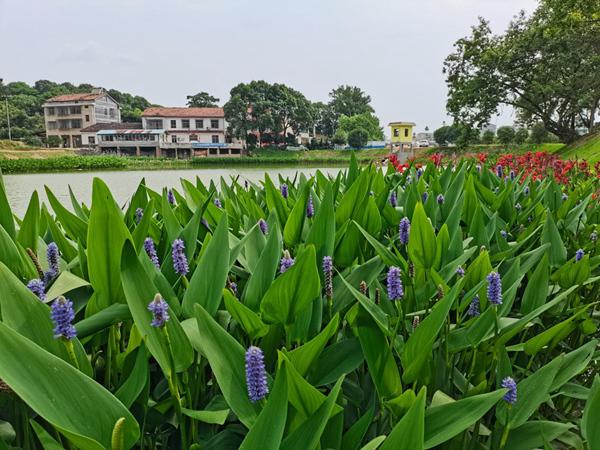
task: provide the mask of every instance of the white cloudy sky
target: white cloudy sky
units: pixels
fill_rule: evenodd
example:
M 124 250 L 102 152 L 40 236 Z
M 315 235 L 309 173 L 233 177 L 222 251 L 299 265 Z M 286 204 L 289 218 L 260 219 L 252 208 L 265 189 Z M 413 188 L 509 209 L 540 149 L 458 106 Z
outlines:
M 535 6 L 536 0 L 164 0 L 0 0 L 0 78 L 31 82 L 40 79 L 89 83 L 141 95 L 156 103 L 172 106 L 184 106 L 186 95 L 205 90 L 226 101 L 231 87 L 238 83 L 258 79 L 287 84 L 301 91 L 310 99 L 326 101 L 329 90 L 340 84 L 358 85 L 372 96 L 374 108 L 384 124 L 392 120 L 411 120 L 417 122 L 418 129 L 438 127 L 447 118 L 445 112 L 446 88 L 441 66 L 454 41 L 467 34 L 479 15 L 488 18 L 496 31 L 502 31 L 520 9 L 531 11 Z M 513 122 L 509 111 L 494 120 L 499 124 Z

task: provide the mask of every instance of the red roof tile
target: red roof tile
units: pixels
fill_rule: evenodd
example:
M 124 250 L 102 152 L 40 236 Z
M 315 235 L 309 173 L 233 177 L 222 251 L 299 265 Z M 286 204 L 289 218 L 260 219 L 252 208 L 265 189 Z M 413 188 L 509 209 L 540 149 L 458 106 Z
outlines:
M 91 101 L 96 99 L 102 96 L 106 95 L 106 93 L 78 93 L 76 94 L 67 94 L 61 95 L 54 97 L 50 98 L 45 102 L 63 102 L 84 101 Z
M 167 117 L 178 118 L 182 117 L 191 118 L 220 118 L 224 117 L 224 113 L 223 108 L 213 107 L 196 108 L 176 107 L 153 107 L 145 109 L 142 115 L 144 117 Z

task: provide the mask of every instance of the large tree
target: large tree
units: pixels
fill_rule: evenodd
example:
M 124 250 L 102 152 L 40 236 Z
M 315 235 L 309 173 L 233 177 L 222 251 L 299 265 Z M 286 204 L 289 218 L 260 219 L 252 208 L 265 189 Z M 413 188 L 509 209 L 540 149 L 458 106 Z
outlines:
M 370 105 L 372 98 L 358 87 L 354 86 L 342 85 L 333 90 L 329 93 L 330 101 L 330 105 L 338 119 L 341 115 L 352 116 L 365 113 L 373 113 L 374 109 Z
M 383 130 L 377 117 L 370 113 L 367 112 L 352 116 L 348 116 L 342 115 L 339 120 L 338 130 L 341 130 L 349 134 L 355 129 L 359 128 L 365 130 L 368 134 L 368 140 L 383 140 L 384 138 Z
M 498 112 L 501 105 L 509 105 L 515 108 L 522 123 L 531 124 L 541 121 L 547 129 L 558 136 L 565 142 L 571 142 L 577 137 L 576 128 L 582 126 L 591 129 L 594 125 L 600 100 L 600 0 L 541 0 L 531 17 L 522 12 L 512 21 L 504 34 L 494 36 L 487 21 L 481 18 L 478 24 L 472 28 L 471 35 L 455 42 L 455 51 L 447 57 L 444 68 L 449 89 L 447 108 L 457 121 L 472 126 L 479 127 L 486 124 L 492 116 Z
M 200 92 L 194 95 L 189 95 L 185 98 L 187 98 L 187 107 L 218 107 L 219 98 L 213 96 L 206 92 Z

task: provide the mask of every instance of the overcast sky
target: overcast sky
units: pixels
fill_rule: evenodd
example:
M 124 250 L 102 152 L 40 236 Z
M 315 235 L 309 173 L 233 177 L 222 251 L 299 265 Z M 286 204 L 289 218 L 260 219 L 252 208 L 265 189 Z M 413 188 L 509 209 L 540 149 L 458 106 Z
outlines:
M 40 79 L 89 83 L 141 95 L 153 102 L 167 106 L 184 106 L 188 94 L 206 91 L 226 102 L 230 88 L 238 83 L 258 79 L 284 83 L 301 91 L 311 100 L 327 101 L 330 90 L 340 84 L 358 85 L 371 96 L 373 106 L 384 125 L 393 120 L 409 120 L 417 123 L 417 129 L 438 127 L 447 117 L 445 112 L 446 88 L 441 67 L 455 40 L 468 34 L 479 15 L 489 19 L 494 30 L 500 32 L 520 9 L 530 11 L 536 6 L 534 0 L 246 0 L 0 0 L 0 78 L 30 82 Z M 499 125 L 513 123 L 510 111 L 494 121 Z

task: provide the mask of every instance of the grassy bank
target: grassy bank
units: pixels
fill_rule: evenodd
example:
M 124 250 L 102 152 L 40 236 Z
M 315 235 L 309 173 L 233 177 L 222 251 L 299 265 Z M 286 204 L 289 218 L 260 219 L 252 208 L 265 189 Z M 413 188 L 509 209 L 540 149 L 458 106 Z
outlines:
M 560 150 L 560 157 L 574 159 L 585 159 L 591 162 L 596 162 L 600 160 L 600 132 L 586 136 Z

